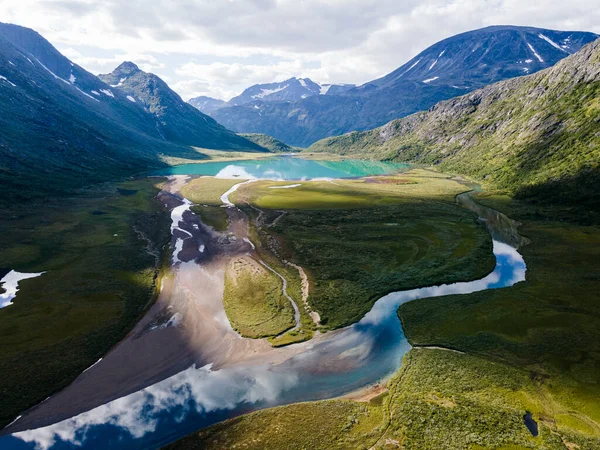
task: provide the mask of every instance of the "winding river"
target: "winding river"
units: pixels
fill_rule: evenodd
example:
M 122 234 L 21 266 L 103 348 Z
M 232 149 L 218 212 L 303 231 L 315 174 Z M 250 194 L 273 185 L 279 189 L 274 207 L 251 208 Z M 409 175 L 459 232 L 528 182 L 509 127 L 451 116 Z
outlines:
M 17 433 L 0 439 L 0 447 L 4 449 L 123 448 L 157 448 L 205 426 L 257 409 L 296 402 L 336 397 L 356 390 L 388 377 L 400 367 L 403 355 L 411 348 L 405 337 L 396 312 L 401 304 L 415 299 L 508 287 L 525 279 L 526 264 L 516 248 L 523 243 L 516 230 L 518 224 L 500 213 L 476 204 L 468 192 L 457 197 L 460 204 L 476 212 L 486 224 L 492 235 L 496 266 L 492 273 L 479 280 L 391 293 L 378 300 L 370 311 L 357 324 L 326 334 L 325 338 L 298 345 L 302 349 L 278 364 L 250 361 L 229 365 L 213 370 L 210 364 L 200 367 L 192 367 L 139 391 L 50 426 Z M 276 179 L 298 179 L 277 174 Z M 229 171 L 241 169 L 223 167 Z M 245 165 L 246 176 L 251 175 Z

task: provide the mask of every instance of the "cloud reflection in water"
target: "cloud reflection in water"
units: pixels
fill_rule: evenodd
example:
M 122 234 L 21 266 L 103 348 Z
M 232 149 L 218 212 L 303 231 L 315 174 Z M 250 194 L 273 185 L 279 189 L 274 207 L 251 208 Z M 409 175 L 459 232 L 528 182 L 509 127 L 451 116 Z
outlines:
M 131 448 L 131 437 L 135 441 L 134 447 L 153 447 L 165 442 L 165 436 L 182 436 L 196 429 L 253 409 L 299 401 L 334 397 L 372 383 L 394 372 L 399 367 L 402 357 L 410 348 L 401 328 L 396 312 L 401 304 L 415 299 L 454 294 L 462 294 L 510 286 L 525 279 L 526 266 L 522 256 L 509 245 L 494 241 L 495 270 L 483 279 L 392 293 L 378 300 L 361 321 L 343 330 L 329 333 L 326 340 L 305 344 L 306 350 L 278 365 L 244 364 L 213 371 L 209 366 L 198 368 L 193 367 L 147 388 L 48 427 L 17 433 L 13 436 L 41 450 L 77 446 L 98 447 L 98 438 L 109 432 L 129 435 L 129 441 L 121 440 L 120 448 Z

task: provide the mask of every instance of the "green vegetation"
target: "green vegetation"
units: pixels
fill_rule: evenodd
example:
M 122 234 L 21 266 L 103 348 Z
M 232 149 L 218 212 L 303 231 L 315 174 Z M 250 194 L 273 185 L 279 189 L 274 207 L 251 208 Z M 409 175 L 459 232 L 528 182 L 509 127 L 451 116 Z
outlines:
M 6 425 L 20 413 L 68 384 L 80 373 L 100 358 L 131 329 L 151 303 L 157 288 L 162 249 L 169 239 L 169 215 L 154 199 L 157 192 L 155 181 L 144 179 L 89 189 L 69 198 L 47 199 L 42 203 L 17 204 L 4 212 L 0 230 L 0 252 L 3 266 L 23 272 L 47 272 L 40 277 L 23 281 L 13 305 L 0 310 L 0 424 Z
M 600 114 L 600 71 L 600 40 L 588 45 L 576 54 L 564 59 L 553 67 L 533 75 L 501 82 L 461 97 L 440 103 L 427 112 L 423 112 L 392 122 L 372 131 L 356 132 L 319 141 L 308 149 L 312 152 L 325 152 L 394 161 L 418 161 L 422 164 L 438 164 L 441 170 L 467 175 L 482 181 L 489 187 L 505 189 L 511 194 L 537 202 L 549 203 L 576 204 L 579 208 L 600 211 L 600 199 L 597 188 L 600 177 L 600 137 L 597 118 Z
M 282 293 L 282 282 L 280 278 L 251 257 L 245 256 L 232 261 L 225 275 L 225 287 L 223 299 L 224 308 L 233 328 L 244 337 L 259 338 L 279 335 L 294 326 L 293 309 L 288 299 Z
M 347 401 L 324 401 L 312 403 L 302 403 L 260 411 L 224 422 L 204 430 L 167 447 L 172 450 L 203 449 L 226 449 L 287 450 L 291 448 L 298 449 L 334 449 L 367 448 L 362 444 L 370 435 L 373 442 L 377 435 L 375 430 L 382 418 L 382 409 L 374 406 Z
M 407 336 L 412 342 L 420 344 L 436 343 L 487 356 L 530 370 L 533 376 L 541 381 L 563 406 L 559 417 L 555 418 L 558 427 L 581 420 L 595 423 L 596 430 L 600 430 L 600 402 L 600 294 L 597 289 L 599 282 L 600 231 L 597 226 L 584 226 L 557 222 L 538 217 L 538 220 L 526 220 L 521 232 L 533 242 L 521 250 L 528 265 L 527 282 L 518 284 L 511 288 L 458 296 L 427 299 L 403 305 L 399 313 L 404 323 Z M 527 209 L 523 204 L 500 197 L 486 196 L 481 200 L 487 205 L 500 207 L 518 219 L 523 220 L 519 212 Z
M 241 136 L 254 143 L 274 153 L 289 153 L 294 152 L 297 148 L 292 147 L 287 144 L 268 135 L 259 133 L 240 133 L 240 137 Z
M 199 216 L 204 224 L 213 227 L 214 231 L 225 232 L 228 228 L 228 215 L 226 209 L 218 206 L 202 205 L 196 205 L 191 207 L 192 212 L 193 212 Z
M 234 185 L 240 183 L 240 180 L 232 179 L 222 179 L 211 177 L 201 177 L 192 180 L 184 186 L 181 192 L 184 197 L 196 204 L 203 205 L 221 206 L 222 204 L 220 198 L 222 194 L 226 192 Z
M 232 196 L 238 205 L 242 199 L 268 215 L 261 240 L 278 253 L 279 259 L 292 261 L 305 269 L 310 281 L 309 304 L 321 316 L 321 324 L 329 328 L 336 328 L 356 322 L 368 311 L 377 299 L 391 291 L 479 278 L 490 272 L 494 265 L 489 234 L 476 222 L 473 214 L 454 204 L 454 196 L 465 190 L 461 185 L 440 176 L 428 177 L 426 171 L 415 171 L 399 176 L 370 178 L 359 180 L 327 182 L 303 182 L 301 186 L 287 189 L 270 189 L 282 183 L 258 182 L 243 186 Z M 274 222 L 270 217 L 282 216 Z M 281 216 L 281 209 L 287 213 Z

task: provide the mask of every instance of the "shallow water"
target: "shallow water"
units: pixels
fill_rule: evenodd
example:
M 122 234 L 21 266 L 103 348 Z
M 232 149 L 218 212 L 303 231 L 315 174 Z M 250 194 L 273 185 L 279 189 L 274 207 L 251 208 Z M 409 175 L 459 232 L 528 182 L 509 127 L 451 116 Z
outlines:
M 189 175 L 201 175 L 214 176 L 223 178 L 258 179 L 287 180 L 304 180 L 320 178 L 347 178 L 362 177 L 372 175 L 383 175 L 405 170 L 410 166 L 406 164 L 356 160 L 332 161 L 320 161 L 304 159 L 293 157 L 275 157 L 257 160 L 222 162 L 211 162 L 196 164 L 187 164 L 163 169 L 151 172 L 150 176 Z
M 421 298 L 473 292 L 510 286 L 525 279 L 526 266 L 520 254 L 511 246 L 510 237 L 514 235 L 514 229 L 503 233 L 493 227 L 516 228 L 516 223 L 505 217 L 500 220 L 485 221 L 493 233 L 496 264 L 494 271 L 481 280 L 422 288 L 389 294 L 377 301 L 371 310 L 357 323 L 345 329 L 329 333 L 327 339 L 314 343 L 303 344 L 303 351 L 278 365 L 244 363 L 213 371 L 209 366 L 199 368 L 193 367 L 142 390 L 51 426 L 24 432 L 0 439 L 0 447 L 11 449 L 29 448 L 56 449 L 84 447 L 89 448 L 156 448 L 210 424 L 257 409 L 294 402 L 336 397 L 375 382 L 392 374 L 399 368 L 403 355 L 410 349 L 396 312 L 401 303 Z M 496 216 L 497 212 L 477 206 L 479 214 Z M 475 208 L 468 199 L 463 198 L 465 206 Z

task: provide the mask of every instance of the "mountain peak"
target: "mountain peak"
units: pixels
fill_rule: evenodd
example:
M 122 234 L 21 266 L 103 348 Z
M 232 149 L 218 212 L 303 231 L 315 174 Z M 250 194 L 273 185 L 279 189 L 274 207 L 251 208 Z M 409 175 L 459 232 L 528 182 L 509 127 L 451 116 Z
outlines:
M 122 74 L 125 75 L 129 75 L 141 71 L 138 66 L 134 63 L 130 61 L 125 61 L 119 65 L 113 72 L 114 73 Z

